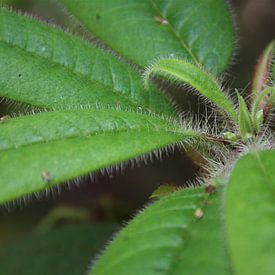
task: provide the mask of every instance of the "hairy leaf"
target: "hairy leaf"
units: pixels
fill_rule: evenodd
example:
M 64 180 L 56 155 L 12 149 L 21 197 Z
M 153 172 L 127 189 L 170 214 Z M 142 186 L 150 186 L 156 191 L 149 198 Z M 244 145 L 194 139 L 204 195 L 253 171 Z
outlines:
M 274 259 L 275 251 L 275 190 L 275 172 L 274 168 L 275 160 L 275 151 L 255 151 L 241 158 L 237 163 L 229 180 L 226 194 L 225 213 L 225 220 L 229 251 L 232 262 L 232 266 L 234 266 L 235 274 L 275 274 L 275 263 Z
M 84 274 L 90 265 L 91 256 L 95 255 L 101 249 L 103 244 L 110 236 L 117 227 L 111 224 L 82 224 L 78 225 L 68 226 L 64 228 L 55 229 L 41 234 L 37 234 L 33 233 L 24 238 L 5 245 L 1 246 L 0 250 L 1 274 L 42 275 L 61 275 L 59 274 L 75 275 Z
M 220 199 L 220 191 L 209 196 L 202 187 L 197 187 L 178 191 L 161 199 L 150 206 L 136 217 L 118 236 L 111 244 L 99 260 L 95 265 L 90 274 L 127 274 L 132 275 L 137 274 L 144 274 L 148 275 L 159 274 L 173 274 L 177 275 L 188 274 L 200 274 L 204 275 L 209 274 L 230 274 L 227 263 L 225 249 L 223 245 L 221 222 L 219 215 Z
M 161 198 L 176 191 L 177 189 L 177 187 L 173 185 L 165 184 L 163 185 L 161 185 L 155 189 L 153 193 L 150 195 L 150 199 L 156 200 Z
M 251 110 L 254 127 L 259 131 L 260 129 L 261 119 L 260 117 L 260 122 L 258 118 L 259 114 L 262 114 L 262 122 L 263 124 L 263 120 L 267 118 L 271 109 L 274 105 L 275 101 L 275 87 L 267 87 L 259 93 L 257 97 L 254 101 L 252 107 L 252 112 Z M 266 117 L 263 116 L 265 115 Z
M 253 124 L 251 115 L 247 107 L 246 103 L 241 95 L 237 92 L 237 94 L 239 105 L 239 112 L 238 123 L 240 135 L 245 138 L 248 138 L 252 136 L 253 132 Z
M 112 106 L 131 106 L 137 108 L 149 109 L 155 112 L 164 113 L 168 115 L 173 115 L 175 111 L 166 98 L 156 88 L 152 87 L 147 92 L 144 89 L 141 77 L 127 65 L 110 54 L 70 34 L 25 16 L 19 15 L 2 8 L 0 12 L 0 95 L 11 99 L 40 107 L 55 108 L 67 108 L 100 104 Z
M 214 73 L 219 73 L 225 69 L 230 62 L 233 48 L 233 33 L 232 24 L 226 1 L 214 0 L 207 0 L 203 1 L 197 0 L 122 0 L 95 0 L 91 1 L 87 0 L 62 0 L 65 6 L 97 36 L 101 40 L 111 47 L 120 54 L 135 63 L 143 67 L 149 65 L 154 59 L 164 56 L 172 55 L 187 58 L 198 64 L 203 64 L 206 68 Z
M 269 43 L 269 44 L 264 51 L 260 57 L 257 65 L 255 70 L 255 74 L 253 78 L 252 85 L 252 95 L 251 93 L 252 105 L 260 93 L 270 82 L 270 78 L 272 70 L 272 62 L 275 56 L 275 40 L 274 40 Z
M 144 76 L 146 85 L 147 84 L 151 75 L 163 76 L 176 81 L 180 83 L 186 83 L 194 88 L 201 94 L 212 101 L 214 103 L 224 112 L 225 111 L 236 123 L 237 119 L 237 116 L 233 106 L 229 99 L 225 96 L 219 85 L 212 76 L 195 65 L 187 61 L 183 60 L 169 58 L 165 58 L 159 60 L 148 68 L 145 72 Z
M 262 107 L 261 103 L 266 103 L 269 101 L 275 102 L 275 95 L 274 97 L 275 91 L 275 87 L 267 87 L 259 94 L 255 101 L 253 106 L 252 107 L 252 114 L 255 115 L 259 110 L 263 109 L 263 105 Z M 266 97 L 268 97 L 267 101 L 266 98 Z M 267 102 L 265 102 L 266 100 Z
M 166 146 L 198 136 L 194 132 L 163 118 L 137 113 L 109 109 L 95 110 L 67 110 L 44 113 L 11 119 L 0 124 L 0 202 L 4 202 L 32 192 L 41 190 L 58 183 L 75 178 L 108 166 L 116 164 Z
M 273 66 L 271 67 L 273 67 L 272 71 L 273 73 L 272 78 L 273 76 L 273 84 L 275 81 L 275 62 L 273 62 Z

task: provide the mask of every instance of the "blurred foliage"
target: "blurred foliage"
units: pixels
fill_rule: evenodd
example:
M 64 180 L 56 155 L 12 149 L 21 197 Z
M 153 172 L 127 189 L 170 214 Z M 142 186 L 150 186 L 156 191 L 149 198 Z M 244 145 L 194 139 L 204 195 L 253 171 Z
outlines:
M 1 246 L 0 251 L 0 275 L 11 275 L 15 274 L 26 275 L 61 275 L 59 274 L 76 275 L 83 274 L 87 271 L 90 264 L 91 257 L 101 249 L 106 240 L 117 228 L 112 224 L 82 224 L 78 225 L 73 225 L 51 230 L 41 234 L 33 233 L 18 241 Z

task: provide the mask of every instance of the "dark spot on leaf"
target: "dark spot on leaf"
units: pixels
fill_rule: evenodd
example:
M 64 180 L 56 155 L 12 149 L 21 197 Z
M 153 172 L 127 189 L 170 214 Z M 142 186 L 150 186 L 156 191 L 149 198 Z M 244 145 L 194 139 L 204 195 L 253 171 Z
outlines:
M 18 77 L 21 77 L 23 75 L 20 73 L 19 72 Z
M 123 236 L 123 240 L 126 241 L 130 240 L 131 239 L 127 236 Z
M 96 14 L 96 19 L 98 22 L 101 18 L 102 17 L 98 14 Z

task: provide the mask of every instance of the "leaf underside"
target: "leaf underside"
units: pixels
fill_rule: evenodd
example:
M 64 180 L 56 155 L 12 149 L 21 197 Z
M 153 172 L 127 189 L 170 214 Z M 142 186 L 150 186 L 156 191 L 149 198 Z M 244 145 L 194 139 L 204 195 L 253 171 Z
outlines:
M 102 41 L 123 56 L 129 59 L 136 64 L 144 67 L 160 56 L 174 56 L 187 58 L 198 64 L 199 63 L 215 74 L 222 72 L 230 62 L 233 49 L 233 33 L 232 22 L 226 1 L 208 0 L 204 1 L 196 0 L 192 1 L 186 0 L 115 0 L 93 0 L 95 1 L 83 0 L 76 1 L 68 0 L 61 0 L 62 3 L 94 34 Z
M 173 81 L 175 81 L 181 84 L 187 84 L 196 89 L 198 92 L 217 106 L 218 106 L 223 113 L 227 113 L 236 123 L 237 121 L 237 115 L 232 103 L 230 101 L 224 94 L 221 87 L 213 77 L 208 73 L 203 70 L 197 66 L 185 60 L 176 59 L 168 58 L 164 58 L 159 60 L 150 66 L 144 73 L 145 83 L 148 83 L 151 74 L 164 77 Z
M 106 109 L 90 110 L 62 110 L 15 118 L 0 124 L 0 184 L 1 190 L 0 199 L 2 203 L 32 192 L 42 190 L 55 184 L 69 180 L 109 166 L 114 165 L 181 141 L 187 141 L 198 136 L 194 132 L 163 118 L 134 112 Z M 48 174 L 49 179 L 43 179 L 44 173 Z

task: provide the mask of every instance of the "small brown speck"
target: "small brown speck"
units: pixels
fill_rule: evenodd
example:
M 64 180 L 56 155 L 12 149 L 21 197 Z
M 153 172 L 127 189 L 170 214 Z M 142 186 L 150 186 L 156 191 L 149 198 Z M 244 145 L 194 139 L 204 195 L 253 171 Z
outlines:
M 215 193 L 217 190 L 215 186 L 211 184 L 207 184 L 209 185 L 206 185 L 205 190 L 206 193 L 211 194 Z
M 50 175 L 48 171 L 44 171 L 41 173 L 41 177 L 45 184 L 46 182 L 46 184 L 50 183 L 51 179 Z
M 194 215 L 196 219 L 202 219 L 204 214 L 203 213 L 202 209 L 201 208 L 197 208 L 195 211 Z
M 168 21 L 165 19 L 159 16 L 155 16 L 154 18 L 156 22 L 162 25 L 164 25 L 168 24 Z
M 9 115 L 5 115 L 7 116 L 0 117 L 0 123 L 4 123 L 8 121 L 11 117 Z

